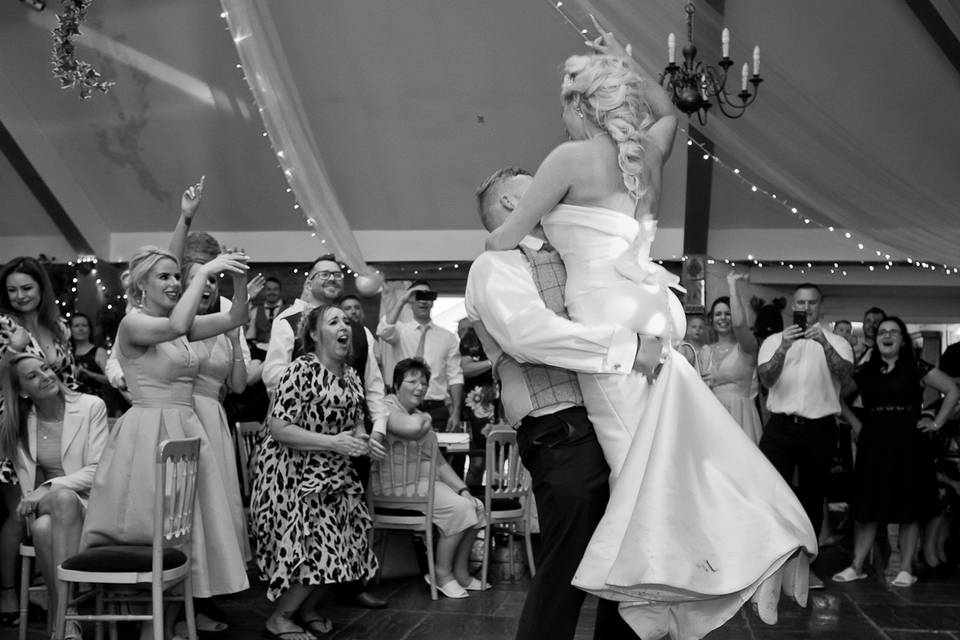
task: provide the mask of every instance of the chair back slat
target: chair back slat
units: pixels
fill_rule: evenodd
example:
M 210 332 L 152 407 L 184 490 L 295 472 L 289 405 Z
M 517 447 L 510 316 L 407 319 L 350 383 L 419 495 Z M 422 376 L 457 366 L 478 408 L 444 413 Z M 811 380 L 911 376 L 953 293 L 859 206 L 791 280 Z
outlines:
M 493 498 L 518 498 L 528 494 L 530 487 L 530 476 L 520 460 L 516 434 L 513 430 L 501 430 L 490 433 L 487 438 L 486 453 L 487 492 Z
M 165 440 L 158 446 L 154 539 L 155 553 L 164 547 L 188 545 L 192 532 L 198 477 L 199 455 L 201 442 L 199 437 L 178 440 Z
M 385 459 L 374 463 L 371 472 L 371 491 L 373 496 L 379 500 L 398 502 L 409 501 L 423 501 L 431 494 L 430 479 L 436 472 L 437 448 L 436 441 L 430 437 L 419 441 L 413 441 L 390 437 L 386 441 L 387 455 Z

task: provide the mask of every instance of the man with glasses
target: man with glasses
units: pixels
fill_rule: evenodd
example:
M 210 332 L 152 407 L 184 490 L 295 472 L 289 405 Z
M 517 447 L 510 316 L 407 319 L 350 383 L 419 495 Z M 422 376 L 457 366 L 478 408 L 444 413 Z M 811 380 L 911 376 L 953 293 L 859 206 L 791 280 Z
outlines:
M 842 384 L 852 373 L 854 364 L 853 351 L 850 342 L 821 327 L 823 295 L 815 284 L 800 284 L 793 294 L 794 323 L 763 341 L 758 354 L 758 373 L 760 381 L 769 391 L 767 406 L 771 414 L 759 444 L 760 449 L 788 482 L 792 484 L 796 471 L 797 483 L 794 489 L 815 530 L 820 531 L 823 519 L 823 507 L 831 465 L 837 445 L 836 415 L 841 411 L 839 394 Z M 811 572 L 809 588 L 823 588 L 822 582 Z
M 271 327 L 270 340 L 263 366 L 262 378 L 272 398 L 283 372 L 292 361 L 303 353 L 298 330 L 301 319 L 312 309 L 321 304 L 337 305 L 343 294 L 344 274 L 334 254 L 325 254 L 316 259 L 307 272 L 301 297 L 275 318 Z M 387 412 L 384 402 L 384 382 L 373 351 L 374 339 L 370 332 L 361 324 L 351 321 L 352 347 L 349 363 L 357 372 L 363 383 L 367 407 L 366 416 L 372 427 L 371 433 L 380 435 L 370 439 L 371 456 L 381 458 L 386 454 L 382 444 L 386 431 Z M 342 602 L 370 608 L 382 608 L 387 606 L 387 602 L 368 593 L 359 581 L 336 585 L 336 594 Z M 369 457 L 350 458 L 364 485 L 369 477 Z

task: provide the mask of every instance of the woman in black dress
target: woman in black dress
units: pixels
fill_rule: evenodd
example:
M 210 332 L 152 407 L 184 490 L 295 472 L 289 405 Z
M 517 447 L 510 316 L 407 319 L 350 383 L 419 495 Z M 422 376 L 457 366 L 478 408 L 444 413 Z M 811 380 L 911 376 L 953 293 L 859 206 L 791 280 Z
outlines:
M 880 523 L 899 523 L 900 571 L 890 586 L 908 587 L 917 581 L 913 571 L 913 560 L 918 543 L 920 523 L 937 512 L 937 484 L 930 433 L 938 431 L 946 421 L 960 394 L 954 382 L 944 373 L 930 364 L 916 358 L 906 327 L 900 318 L 888 317 L 879 325 L 875 349 L 870 359 L 853 377 L 863 401 L 865 413 L 863 422 L 855 418 L 852 426 L 858 442 L 858 453 L 855 467 L 853 515 L 856 523 L 854 556 L 851 566 L 833 576 L 835 582 L 848 582 L 864 578 L 863 564 L 872 545 Z M 945 395 L 942 404 L 935 418 L 921 417 L 923 393 L 927 385 Z
M 106 366 L 107 356 L 107 351 L 92 342 L 93 333 L 91 320 L 86 314 L 77 312 L 70 317 L 69 325 L 74 358 L 77 368 L 78 392 L 103 397 L 103 391 L 108 382 L 104 372 Z

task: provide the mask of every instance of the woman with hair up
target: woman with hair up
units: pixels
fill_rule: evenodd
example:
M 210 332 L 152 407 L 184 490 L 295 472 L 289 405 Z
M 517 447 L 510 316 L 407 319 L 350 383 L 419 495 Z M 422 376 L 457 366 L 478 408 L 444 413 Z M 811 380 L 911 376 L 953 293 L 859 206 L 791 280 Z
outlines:
M 269 428 L 258 453 L 250 506 L 257 539 L 256 563 L 267 584 L 267 598 L 276 604 L 262 631 L 265 638 L 276 640 L 307 640 L 332 634 L 333 624 L 320 609 L 326 591 L 323 586 L 373 578 L 379 564 L 368 542 L 372 521 L 364 495 L 364 483 L 350 459 L 370 455 L 369 439 L 355 432 L 364 423 L 364 393 L 361 379 L 348 363 L 351 347 L 351 327 L 341 309 L 331 304 L 320 304 L 306 313 L 299 328 L 304 354 L 292 361 L 280 378 L 268 424 Z
M 82 548 L 114 544 L 149 544 L 152 536 L 154 475 L 143 471 L 154 467 L 158 442 L 170 438 L 202 437 L 192 550 L 192 575 L 195 598 L 203 598 L 240 591 L 248 587 L 243 555 L 215 454 L 193 407 L 193 391 L 198 369 L 198 358 L 189 341 L 203 340 L 243 325 L 246 313 L 246 256 L 238 253 L 223 254 L 201 266 L 196 276 L 181 294 L 180 269 L 177 259 L 170 252 L 154 247 L 142 247 L 130 258 L 130 282 L 127 293 L 136 306 L 120 322 L 115 350 L 132 398 L 132 406 L 116 423 L 97 470 L 82 537 Z M 227 272 L 233 277 L 234 299 L 230 311 L 196 316 L 207 279 Z
M 33 353 L 43 358 L 62 381 L 72 389 L 76 388 L 72 350 L 70 346 L 70 333 L 59 314 L 51 282 L 46 271 L 39 261 L 31 257 L 19 257 L 11 260 L 0 271 L 0 372 L 9 365 L 10 360 L 22 353 Z M 20 523 L 16 513 L 20 493 L 16 486 L 17 480 L 12 460 L 0 457 L 0 489 L 9 515 L 0 530 L 0 592 L 0 626 L 15 626 L 18 620 L 16 587 L 13 581 L 16 571 L 20 533 Z M 4 403 L 0 393 L 0 415 L 2 415 Z
M 586 324 L 613 323 L 632 328 L 641 336 L 639 351 L 657 381 L 650 385 L 640 373 L 579 376 L 584 402 L 611 471 L 610 501 L 573 579 L 574 585 L 605 599 L 619 601 L 620 613 L 641 638 L 700 638 L 729 620 L 750 598 L 764 621 L 776 622 L 782 567 L 789 569 L 783 581 L 785 591 L 805 603 L 808 556 L 816 553 L 816 535 L 791 489 L 703 383 L 698 372 L 668 346 L 684 336 L 683 305 L 670 290 L 679 280 L 650 260 L 650 247 L 656 231 L 662 168 L 672 149 L 678 119 L 668 95 L 607 32 L 589 44 L 599 55 L 570 57 L 565 63 L 562 87 L 563 119 L 571 139 L 548 154 L 513 213 L 488 239 L 487 249 L 512 249 L 539 222 L 567 268 L 566 305 L 571 319 Z

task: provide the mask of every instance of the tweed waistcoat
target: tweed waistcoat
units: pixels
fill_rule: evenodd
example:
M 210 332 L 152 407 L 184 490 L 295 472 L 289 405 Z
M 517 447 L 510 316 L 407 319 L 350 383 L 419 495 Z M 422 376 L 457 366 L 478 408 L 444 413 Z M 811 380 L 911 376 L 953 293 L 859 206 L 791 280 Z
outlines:
M 507 354 L 500 352 L 495 359 L 494 373 L 501 386 L 501 395 L 506 421 L 515 426 L 528 414 L 561 404 L 582 405 L 583 400 L 576 374 L 567 370 L 543 365 L 519 362 Z M 532 251 L 523 246 L 522 251 L 529 261 L 535 285 L 547 308 L 564 317 L 568 317 L 564 304 L 564 290 L 566 282 L 566 271 L 558 254 L 552 250 Z M 474 325 L 485 347 L 493 341 L 480 322 Z

